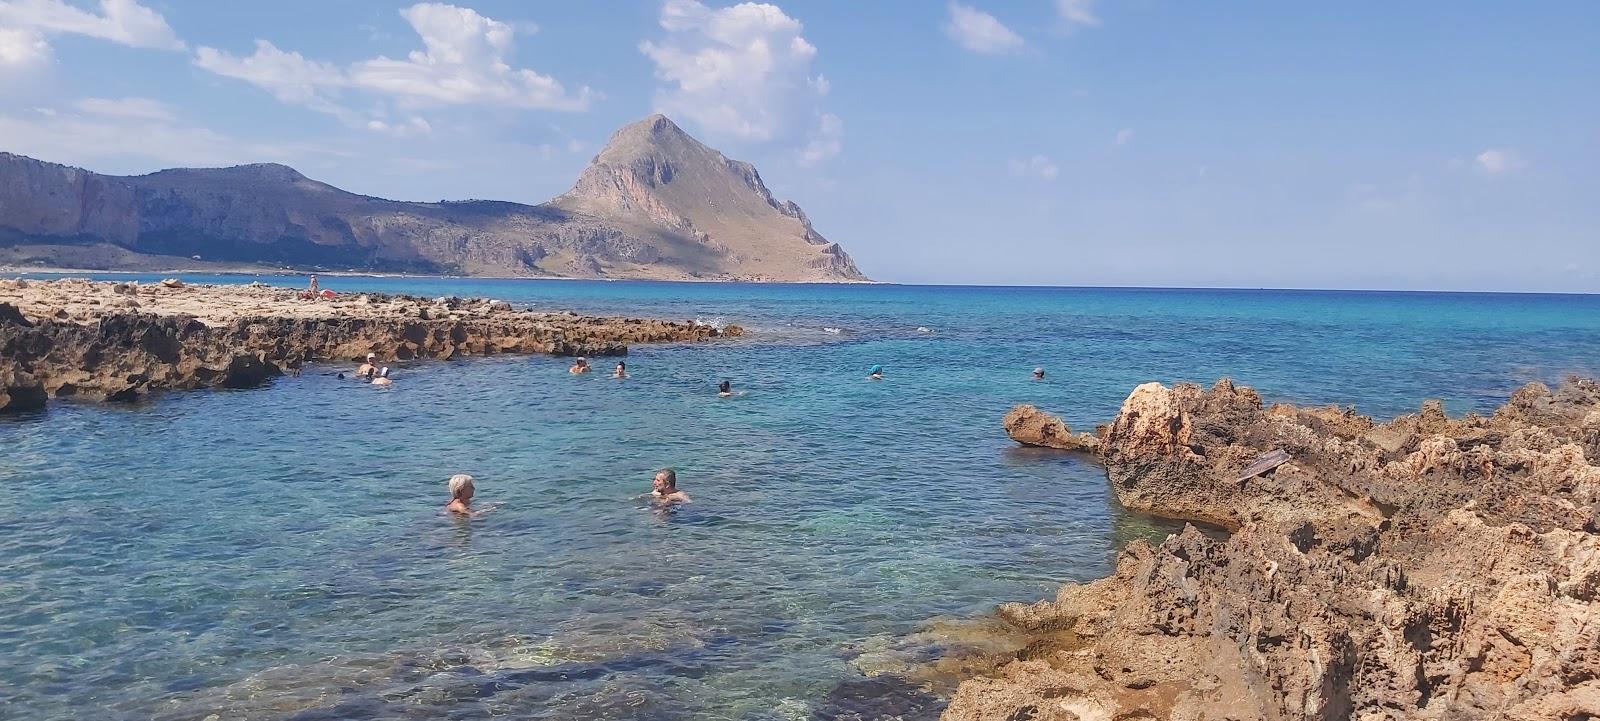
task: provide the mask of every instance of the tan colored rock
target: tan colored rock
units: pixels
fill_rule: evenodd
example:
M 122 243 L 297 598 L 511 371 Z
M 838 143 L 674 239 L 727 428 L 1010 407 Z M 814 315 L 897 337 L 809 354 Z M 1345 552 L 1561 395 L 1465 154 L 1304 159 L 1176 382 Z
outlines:
M 735 327 L 722 330 L 690 323 L 513 311 L 484 304 L 459 310 L 446 319 L 420 317 L 432 303 L 423 299 L 375 294 L 347 300 L 303 301 L 293 289 L 240 286 L 187 286 L 182 293 L 162 292 L 135 301 L 113 283 L 61 281 L 23 285 L 0 279 L 0 383 L 10 383 L 7 404 L 16 407 L 34 397 L 29 390 L 37 385 L 50 395 L 110 400 L 127 400 L 155 390 L 222 386 L 247 388 L 316 360 L 357 360 L 374 351 L 386 359 L 450 358 L 493 353 L 541 353 L 600 356 L 626 354 L 629 343 L 697 341 L 740 333 Z
M 1068 425 L 1058 418 L 1042 411 L 1030 404 L 1021 404 L 1011 409 L 1003 419 L 1003 425 L 1009 437 L 1023 445 L 1091 453 L 1099 449 L 1099 439 L 1091 433 L 1073 433 Z
M 1215 520 L 1236 529 L 1224 539 L 1189 528 L 1157 545 L 1130 543 L 1108 579 L 1067 586 L 1051 601 L 1003 606 L 997 618 L 1035 639 L 996 670 L 959 686 L 945 719 L 1230 719 L 1236 721 L 1575 719 L 1600 716 L 1600 466 L 1600 437 L 1587 421 L 1600 399 L 1600 382 L 1575 378 L 1555 390 L 1536 384 L 1520 390 L 1492 417 L 1449 418 L 1435 402 L 1415 414 L 1378 425 L 1341 408 L 1262 407 L 1259 394 L 1223 382 L 1205 392 L 1194 386 L 1136 388 L 1105 437 L 1102 452 L 1113 489 L 1124 504 L 1169 516 Z M 1236 472 L 1251 460 L 1272 449 L 1286 450 L 1294 460 L 1241 483 Z

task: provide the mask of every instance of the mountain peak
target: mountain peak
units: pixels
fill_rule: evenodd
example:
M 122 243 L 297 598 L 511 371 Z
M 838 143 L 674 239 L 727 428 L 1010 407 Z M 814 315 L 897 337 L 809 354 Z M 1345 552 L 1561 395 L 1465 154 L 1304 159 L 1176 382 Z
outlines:
M 625 165 L 639 159 L 661 156 L 682 156 L 686 153 L 704 154 L 708 155 L 717 153 L 696 140 L 664 114 L 656 113 L 622 127 L 615 131 L 605 146 L 595 158 L 595 162 Z

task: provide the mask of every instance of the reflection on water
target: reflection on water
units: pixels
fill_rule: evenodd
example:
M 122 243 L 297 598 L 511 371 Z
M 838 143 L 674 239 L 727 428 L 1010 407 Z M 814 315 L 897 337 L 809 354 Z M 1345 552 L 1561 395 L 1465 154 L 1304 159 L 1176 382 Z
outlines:
M 1076 428 L 1107 420 L 1137 381 L 1233 375 L 1275 397 L 1347 402 L 1384 414 L 1445 391 L 1455 409 L 1493 404 L 1518 380 L 1578 368 L 1600 356 L 1593 300 L 1378 297 L 972 289 L 820 288 L 387 280 L 431 296 L 450 292 L 604 311 L 631 304 L 678 317 L 720 317 L 752 328 L 806 328 L 711 345 L 635 348 L 628 383 L 570 376 L 557 358 L 490 358 L 399 365 L 389 391 L 338 379 L 327 366 L 250 391 L 167 394 L 129 407 L 59 403 L 44 412 L 0 418 L 0 611 L 0 708 L 14 718 L 304 719 L 333 718 L 765 719 L 934 717 L 948 685 L 1008 641 L 982 620 L 997 601 L 1049 598 L 1061 582 L 1104 576 L 1118 547 L 1138 537 L 1158 541 L 1179 526 L 1121 511 L 1096 464 L 1082 456 L 1018 448 L 1003 437 L 998 420 L 1017 401 L 1063 412 Z M 476 476 L 478 504 L 500 506 L 472 520 L 444 515 L 445 479 L 459 471 Z M 666 509 L 641 500 L 656 469 L 673 466 L 693 503 Z M 751 394 L 733 403 L 714 397 L 722 377 Z M 866 367 L 886 364 L 888 381 L 861 382 Z M 1050 369 L 1047 383 L 1027 379 L 1036 364 Z

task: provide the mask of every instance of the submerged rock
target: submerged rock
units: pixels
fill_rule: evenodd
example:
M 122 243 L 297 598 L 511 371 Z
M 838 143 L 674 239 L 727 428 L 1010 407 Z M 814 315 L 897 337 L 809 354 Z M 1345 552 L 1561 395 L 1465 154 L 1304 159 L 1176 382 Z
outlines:
M 1058 418 L 1028 404 L 1020 404 L 1009 411 L 1003 420 L 1003 425 L 1009 437 L 1023 445 L 1093 453 L 1097 451 L 1100 445 L 1099 437 L 1088 433 L 1073 433 L 1068 425 Z
M 1258 393 L 1224 381 L 1209 389 L 1151 384 L 1135 389 L 1108 430 L 1102 453 L 1114 491 L 1125 505 L 1168 516 L 1217 521 L 1235 530 L 1226 538 L 1212 538 L 1190 527 L 1158 544 L 1132 542 L 1109 578 L 1064 587 L 1053 601 L 1003 606 L 999 617 L 1040 640 L 994 673 L 962 683 L 944 719 L 1224 719 L 1251 720 L 1576 719 L 1600 716 L 1600 470 L 1600 427 L 1590 421 L 1600 409 L 1600 382 L 1575 379 L 1553 391 L 1537 383 L 1521 390 L 1493 415 L 1450 419 L 1437 404 L 1381 425 L 1348 409 L 1264 406 Z M 1293 460 L 1241 481 L 1240 471 L 1273 449 L 1285 451 Z

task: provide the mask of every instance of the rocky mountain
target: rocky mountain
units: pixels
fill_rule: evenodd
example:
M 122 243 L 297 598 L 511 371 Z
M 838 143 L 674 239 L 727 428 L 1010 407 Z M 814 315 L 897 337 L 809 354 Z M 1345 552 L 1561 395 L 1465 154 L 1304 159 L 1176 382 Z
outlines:
M 542 206 L 492 201 L 413 203 L 357 195 L 311 179 L 284 165 L 258 164 L 216 169 L 173 169 L 140 176 L 111 176 L 0 152 L 0 263 L 119 269 L 225 264 L 316 269 L 515 276 L 802 281 L 865 281 L 844 249 L 820 236 L 797 205 L 774 199 L 751 164 L 729 159 L 694 139 L 664 116 L 655 115 L 619 129 L 570 190 Z

